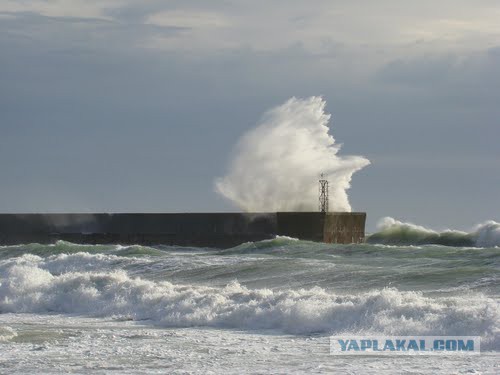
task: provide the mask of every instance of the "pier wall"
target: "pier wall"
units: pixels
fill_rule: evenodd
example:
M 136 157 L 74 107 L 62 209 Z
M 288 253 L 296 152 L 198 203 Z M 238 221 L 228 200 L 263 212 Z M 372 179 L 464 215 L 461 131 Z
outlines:
M 341 243 L 361 242 L 364 238 L 364 227 L 366 214 L 362 213 L 279 212 L 277 213 L 124 213 L 110 214 L 104 213 L 52 214 L 0 214 L 0 244 L 6 245 L 37 242 L 42 243 L 52 243 L 58 240 L 63 240 L 75 243 L 104 244 L 108 243 L 152 245 L 156 244 L 227 248 L 246 242 L 270 239 L 277 235 L 287 236 L 311 241 Z
M 350 213 L 341 212 L 337 213 L 329 213 L 325 215 L 325 219 L 323 237 L 323 242 L 330 243 L 362 243 L 365 239 L 365 233 L 366 213 L 360 212 L 352 212 Z

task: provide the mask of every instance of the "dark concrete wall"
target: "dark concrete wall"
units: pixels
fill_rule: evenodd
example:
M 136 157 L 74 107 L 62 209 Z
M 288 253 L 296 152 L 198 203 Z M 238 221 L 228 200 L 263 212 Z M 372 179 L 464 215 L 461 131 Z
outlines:
M 277 230 L 276 234 L 307 240 L 319 242 L 322 242 L 324 238 L 324 233 L 325 214 L 320 212 L 277 212 Z
M 165 213 L 82 214 L 0 214 L 0 244 L 14 244 L 34 242 L 51 243 L 59 239 L 77 243 L 158 244 L 211 247 L 231 247 L 246 242 L 272 238 L 276 235 L 284 235 L 305 240 L 343 243 L 358 242 L 364 238 L 364 226 L 365 214 L 304 212 L 282 212 L 278 213 Z
M 325 219 L 324 232 L 323 241 L 327 243 L 359 243 L 364 242 L 365 232 L 366 213 L 354 212 L 348 213 L 330 213 L 326 214 Z
M 188 214 L 178 213 L 170 213 L 166 214 L 160 213 L 131 213 L 109 214 L 102 213 L 100 214 L 0 214 L 0 233 L 118 233 L 142 233 L 146 234 L 159 233 L 219 233 L 223 234 L 272 232 L 275 228 L 275 214 L 211 213 L 192 213 Z
M 134 244 L 161 244 L 187 246 L 227 247 L 235 246 L 244 242 L 261 240 L 271 238 L 276 231 L 276 214 L 217 213 L 163 214 L 119 213 L 121 214 L 0 214 L 0 243 L 7 244 L 26 243 L 30 242 L 51 243 L 59 239 L 77 243 L 111 243 Z

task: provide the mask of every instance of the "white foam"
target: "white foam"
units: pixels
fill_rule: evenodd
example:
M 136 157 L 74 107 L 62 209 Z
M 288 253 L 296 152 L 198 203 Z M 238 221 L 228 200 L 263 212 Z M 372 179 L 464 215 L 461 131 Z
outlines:
M 4 342 L 8 341 L 17 336 L 17 332 L 15 330 L 8 326 L 0 326 L 0 342 Z
M 489 247 L 500 246 L 500 223 L 493 221 L 488 221 L 483 223 L 476 226 L 475 231 L 476 242 L 477 246 L 484 247 Z
M 228 175 L 215 181 L 216 190 L 241 208 L 248 211 L 316 211 L 318 203 L 318 178 L 323 172 L 330 182 L 330 209 L 334 211 L 350 211 L 351 209 L 346 191 L 350 186 L 352 174 L 371 163 L 361 156 L 338 156 L 340 146 L 329 133 L 328 123 L 331 116 L 325 112 L 325 101 L 320 97 L 311 97 L 304 99 L 291 98 L 283 104 L 267 112 L 257 127 L 246 133 L 239 141 L 235 149 L 235 155 L 229 167 Z
M 399 374 L 405 371 L 411 373 L 444 375 L 460 373 L 498 374 L 498 352 L 482 352 L 480 356 L 356 356 L 338 356 L 334 358 L 329 354 L 329 337 L 325 335 L 290 336 L 275 332 L 228 330 L 206 328 L 162 329 L 128 321 L 58 315 L 5 314 L 0 316 L 0 320 L 20 329 L 21 342 L 0 343 L 0 360 L 3 372 L 8 374 L 103 373 L 135 374 L 140 373 L 224 374 L 315 374 L 319 373 L 352 374 Z
M 196 285 L 176 285 L 169 282 L 156 282 L 130 277 L 125 271 L 105 272 L 67 272 L 56 276 L 41 268 L 44 264 L 11 262 L 9 266 L 2 269 L 0 285 L 0 313 L 52 313 L 79 314 L 96 317 L 117 317 L 138 320 L 148 320 L 155 324 L 170 327 L 185 327 L 200 326 L 245 329 L 250 330 L 273 329 L 295 334 L 359 332 L 401 335 L 481 335 L 486 346 L 497 348 L 500 342 L 499 335 L 500 309 L 498 301 L 480 294 L 471 294 L 458 297 L 427 297 L 417 292 L 403 292 L 392 288 L 366 292 L 356 295 L 341 295 L 318 288 L 294 290 L 249 289 L 235 282 L 223 288 L 218 288 Z
M 438 232 L 428 228 L 408 222 L 403 222 L 395 219 L 391 217 L 384 217 L 378 220 L 377 226 L 378 230 L 382 231 L 385 230 L 397 228 L 403 228 L 431 234 L 437 234 Z
M 275 239 L 279 240 L 282 239 L 280 240 L 293 241 L 299 241 L 299 239 L 297 238 L 292 237 L 283 235 L 277 235 L 276 234 Z

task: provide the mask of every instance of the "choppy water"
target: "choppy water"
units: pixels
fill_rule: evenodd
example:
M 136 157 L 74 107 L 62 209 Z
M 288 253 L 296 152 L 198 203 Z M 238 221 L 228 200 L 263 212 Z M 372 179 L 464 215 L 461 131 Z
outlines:
M 0 371 L 7 373 L 93 372 L 209 372 L 346 372 L 399 371 L 445 373 L 468 372 L 497 373 L 500 347 L 500 249 L 496 247 L 457 247 L 434 245 L 411 246 L 370 244 L 352 245 L 328 245 L 283 238 L 278 238 L 224 250 L 166 247 L 76 245 L 62 242 L 50 246 L 34 244 L 0 248 Z M 467 358 L 369 357 L 343 358 L 328 355 L 328 336 L 342 334 L 423 335 L 481 335 L 482 356 Z

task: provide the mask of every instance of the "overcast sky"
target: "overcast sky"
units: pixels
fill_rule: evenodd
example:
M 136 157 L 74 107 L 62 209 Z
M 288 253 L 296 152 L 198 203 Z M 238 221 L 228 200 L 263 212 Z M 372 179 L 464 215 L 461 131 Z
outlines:
M 231 150 L 240 135 L 254 126 L 264 112 L 293 96 L 323 95 L 332 116 L 331 133 L 343 145 L 342 154 L 364 155 L 373 163 L 354 176 L 349 196 L 354 210 L 368 211 L 368 230 L 373 230 L 378 219 L 384 215 L 433 227 L 467 229 L 487 219 L 500 220 L 500 1 L 496 0 L 444 0 L 260 1 L 148 1 L 102 0 L 15 1 L 1 0 L 0 5 L 0 212 L 23 212 L 226 211 L 236 209 L 214 192 L 213 179 L 225 174 Z

